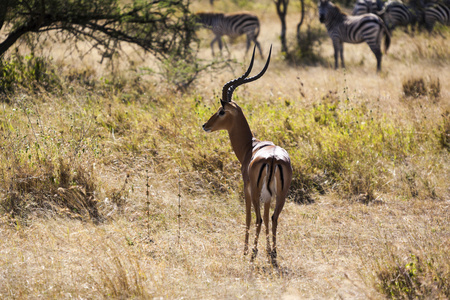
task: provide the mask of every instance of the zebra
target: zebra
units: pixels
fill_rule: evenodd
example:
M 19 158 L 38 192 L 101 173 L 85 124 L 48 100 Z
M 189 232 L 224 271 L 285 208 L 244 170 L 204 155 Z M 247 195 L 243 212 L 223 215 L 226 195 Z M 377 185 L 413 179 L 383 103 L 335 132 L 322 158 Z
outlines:
M 444 25 L 449 26 L 450 24 L 450 8 L 448 2 L 440 2 L 430 3 L 425 6 L 424 19 L 426 29 L 431 32 L 436 22 L 440 22 Z
M 377 71 L 381 71 L 381 61 L 382 57 L 381 48 L 381 40 L 383 33 L 385 36 L 385 52 L 387 53 L 390 43 L 390 35 L 389 31 L 381 18 L 374 14 L 366 14 L 358 16 L 349 16 L 341 11 L 341 9 L 328 0 L 319 0 L 319 18 L 320 22 L 325 24 L 329 35 L 333 42 L 335 63 L 335 68 L 338 69 L 338 57 L 340 54 L 341 64 L 344 69 L 345 67 L 343 55 L 343 43 L 359 43 L 366 42 L 376 57 L 377 61 Z
M 196 14 L 198 23 L 203 24 L 204 27 L 212 30 L 215 35 L 215 37 L 210 44 L 213 56 L 214 54 L 213 44 L 217 41 L 220 51 L 222 51 L 222 42 L 221 38 L 224 34 L 234 38 L 244 34 L 247 36 L 246 53 L 247 53 L 250 47 L 251 41 L 253 41 L 258 49 L 261 56 L 263 56 L 260 44 L 257 40 L 257 38 L 260 32 L 260 23 L 258 17 L 252 13 L 244 12 L 240 12 L 227 14 L 221 13 L 207 13 L 201 12 Z
M 389 1 L 384 8 L 384 13 L 382 17 L 387 27 L 391 30 L 395 29 L 395 27 L 399 26 L 403 26 L 407 27 L 410 23 L 413 31 L 414 31 L 414 25 L 417 21 L 417 12 L 411 7 L 409 7 L 404 4 L 400 2 L 394 1 Z
M 381 0 L 357 0 L 355 4 L 354 8 L 352 12 L 352 15 L 360 15 L 368 13 L 373 13 L 379 15 L 383 8 L 384 4 Z

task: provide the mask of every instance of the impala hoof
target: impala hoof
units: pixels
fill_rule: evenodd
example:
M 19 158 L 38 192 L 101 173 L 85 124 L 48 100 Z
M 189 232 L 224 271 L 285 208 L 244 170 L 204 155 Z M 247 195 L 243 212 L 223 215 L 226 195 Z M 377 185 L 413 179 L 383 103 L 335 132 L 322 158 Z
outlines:
M 272 265 L 276 268 L 278 268 L 277 257 L 277 253 L 275 250 L 270 253 L 271 261 Z
M 258 252 L 258 248 L 257 250 L 256 248 L 252 250 L 253 254 L 252 252 L 251 262 L 252 261 L 256 258 Z

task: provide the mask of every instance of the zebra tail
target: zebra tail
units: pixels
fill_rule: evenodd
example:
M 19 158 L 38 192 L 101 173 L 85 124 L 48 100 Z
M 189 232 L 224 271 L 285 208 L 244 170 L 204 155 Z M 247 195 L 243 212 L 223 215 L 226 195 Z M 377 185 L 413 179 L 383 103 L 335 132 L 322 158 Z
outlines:
M 260 31 L 260 25 L 258 20 L 258 25 L 255 32 L 255 41 L 256 39 L 259 35 Z
M 380 24 L 382 25 L 385 35 L 385 54 L 386 54 L 389 48 L 391 40 L 391 34 L 385 23 L 381 20 Z
M 391 37 L 388 31 L 387 30 L 385 37 L 385 53 L 386 55 L 389 48 L 391 40 Z

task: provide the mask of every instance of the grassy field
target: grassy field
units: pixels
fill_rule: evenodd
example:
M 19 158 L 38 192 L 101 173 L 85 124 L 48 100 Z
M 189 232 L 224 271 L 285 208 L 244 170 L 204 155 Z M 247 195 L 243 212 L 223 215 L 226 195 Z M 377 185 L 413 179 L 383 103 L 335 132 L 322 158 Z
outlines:
M 193 298 L 212 299 L 236 298 L 253 299 L 327 299 L 332 298 L 355 299 L 450 299 L 450 72 L 449 29 L 441 28 L 438 34 L 417 33 L 413 37 L 399 30 L 394 33 L 388 54 L 383 56 L 383 71 L 377 75 L 375 58 L 366 45 L 345 45 L 346 70 L 334 70 L 332 45 L 314 11 L 308 10 L 307 22 L 319 39 L 313 46 L 319 62 L 307 65 L 287 59 L 281 54 L 278 37 L 280 25 L 272 1 L 244 6 L 260 15 L 262 27 L 259 39 L 265 53 L 274 45 L 271 64 L 264 78 L 235 90 L 234 99 L 242 108 L 256 137 L 283 146 L 290 154 L 294 170 L 294 180 L 278 226 L 278 268 L 272 267 L 264 253 L 264 238 L 260 237 L 260 252 L 254 264 L 243 254 L 245 217 L 240 167 L 225 132 L 206 134 L 200 126 L 218 109 L 222 84 L 242 74 L 251 56 L 245 54 L 245 39 L 228 42 L 223 57 L 230 60 L 219 69 L 202 72 L 186 92 L 176 90 L 165 75 L 147 71 L 157 67 L 152 58 L 131 50 L 113 64 L 99 65 L 96 53 L 81 58 L 71 54 L 69 45 L 45 46 L 34 56 L 12 52 L 5 63 L 9 72 L 3 81 L 0 110 L 0 298 L 5 299 Z M 202 40 L 199 57 L 211 61 L 210 34 L 205 30 L 198 32 Z M 293 4 L 288 19 L 289 48 L 294 49 L 294 31 L 298 18 Z M 210 6 L 208 0 L 193 4 L 194 11 Z M 216 10 L 236 9 L 216 0 Z M 254 70 L 260 70 L 266 60 L 257 56 Z

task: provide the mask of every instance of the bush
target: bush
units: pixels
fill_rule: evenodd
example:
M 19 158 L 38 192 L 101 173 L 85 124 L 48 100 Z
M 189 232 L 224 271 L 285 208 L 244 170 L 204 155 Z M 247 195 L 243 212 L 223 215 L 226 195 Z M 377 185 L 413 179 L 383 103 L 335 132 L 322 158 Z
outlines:
M 22 102 L 22 107 L 18 109 L 14 108 L 11 113 L 0 119 L 0 172 L 0 209 L 14 219 L 26 220 L 32 214 L 41 216 L 58 215 L 97 222 L 102 219 L 98 209 L 98 205 L 95 193 L 97 189 L 97 183 L 91 162 L 95 147 L 90 137 L 86 137 L 85 129 L 79 128 L 72 117 L 70 129 L 66 130 L 61 125 L 60 130 L 56 130 L 41 118 L 39 114 Z
M 443 120 L 441 125 L 439 126 L 438 135 L 439 140 L 442 147 L 450 151 L 450 111 L 448 110 L 441 116 L 443 116 Z
M 75 166 L 69 161 L 60 159 L 58 166 L 50 162 L 42 163 L 36 169 L 26 164 L 16 165 L 9 179 L 9 188 L 4 198 L 0 203 L 3 209 L 13 218 L 25 219 L 31 214 L 35 214 L 44 216 L 50 213 L 77 219 L 90 220 L 97 222 L 101 220 L 94 194 L 96 187 L 95 181 L 91 171 L 79 166 Z
M 402 88 L 403 86 L 403 92 L 406 97 L 418 98 L 425 96 L 429 96 L 433 98 L 440 98 L 440 90 L 441 90 L 439 78 L 435 79 L 426 80 L 422 78 L 410 78 L 403 81 Z
M 300 64 L 310 65 L 325 64 L 325 59 L 321 56 L 320 51 L 317 51 L 316 47 L 320 44 L 322 39 L 328 35 L 324 29 L 320 27 L 313 27 L 308 24 L 306 32 L 300 31 L 300 40 L 298 40 L 293 51 L 287 54 L 287 60 L 295 65 Z
M 9 58 L 9 60 L 0 57 L 0 94 L 5 94 L 13 92 L 18 87 L 34 90 L 41 87 L 47 90 L 51 90 L 51 89 L 59 86 L 59 80 L 55 73 L 54 68 L 48 61 L 43 58 L 34 56 L 34 53 L 24 56 L 20 55 L 18 51 Z
M 378 272 L 378 277 L 380 290 L 388 297 L 394 299 L 448 299 L 450 296 L 450 272 L 448 263 L 443 265 L 436 262 L 432 259 L 424 259 L 419 256 L 411 254 L 406 263 L 399 262 L 399 258 L 395 257 L 396 261 L 394 265 L 388 266 Z

